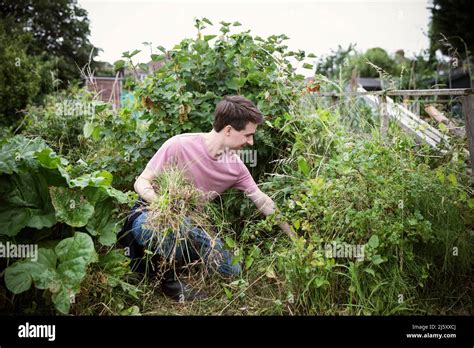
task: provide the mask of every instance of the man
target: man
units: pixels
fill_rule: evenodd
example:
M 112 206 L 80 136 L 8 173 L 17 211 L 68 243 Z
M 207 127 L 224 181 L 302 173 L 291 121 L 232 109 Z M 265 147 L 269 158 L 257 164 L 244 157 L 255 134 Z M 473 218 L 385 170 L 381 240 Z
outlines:
M 227 189 L 234 187 L 244 192 L 254 203 L 259 211 L 266 215 L 274 214 L 276 209 L 273 200 L 259 189 L 246 166 L 235 153 L 248 145 L 253 146 L 253 139 L 257 126 L 263 122 L 263 115 L 251 101 L 241 96 L 226 96 L 216 107 L 214 117 L 213 129 L 207 133 L 194 133 L 177 135 L 167 140 L 149 162 L 144 170 L 136 180 L 134 187 L 141 199 L 147 202 L 151 202 L 155 199 L 156 194 L 152 186 L 153 179 L 168 165 L 177 165 L 184 170 L 189 180 L 193 182 L 195 186 L 206 194 L 206 199 L 211 200 Z M 160 256 L 168 259 L 171 248 L 179 252 L 180 257 L 176 257 L 176 261 L 186 264 L 199 258 L 210 264 L 209 254 L 218 255 L 218 261 L 213 270 L 225 275 L 231 276 L 240 273 L 240 265 L 232 264 L 232 255 L 228 250 L 224 250 L 222 241 L 218 239 L 213 241 L 204 230 L 192 226 L 184 226 L 184 233 L 192 242 L 185 245 L 174 246 L 169 239 L 169 250 L 162 250 Z M 134 215 L 131 225 L 131 230 L 134 241 L 143 246 L 150 237 L 151 232 L 142 228 L 143 224 L 146 220 L 146 210 Z M 174 279 L 164 282 L 164 292 L 172 296 L 186 299 L 196 297 L 184 288 L 181 284 Z M 280 222 L 279 226 L 292 239 L 295 235 L 286 222 Z M 188 244 L 192 245 L 193 250 L 189 250 Z

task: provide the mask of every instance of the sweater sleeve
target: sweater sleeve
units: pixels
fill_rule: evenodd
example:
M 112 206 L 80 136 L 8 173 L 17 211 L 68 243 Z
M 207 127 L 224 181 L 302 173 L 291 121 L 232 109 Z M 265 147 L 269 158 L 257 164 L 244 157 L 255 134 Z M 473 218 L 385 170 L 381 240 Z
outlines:
M 259 189 L 258 188 L 258 187 L 250 173 L 248 169 L 243 162 L 239 162 L 241 163 L 241 169 L 240 174 L 235 183 L 233 186 L 234 187 L 242 191 L 247 195 L 252 193 Z

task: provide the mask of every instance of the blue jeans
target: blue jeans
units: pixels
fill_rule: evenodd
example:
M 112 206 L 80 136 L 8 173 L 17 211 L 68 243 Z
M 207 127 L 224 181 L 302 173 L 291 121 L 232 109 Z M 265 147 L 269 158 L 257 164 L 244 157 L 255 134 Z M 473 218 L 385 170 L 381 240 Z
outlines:
M 240 274 L 241 268 L 239 263 L 233 264 L 233 256 L 229 250 L 225 250 L 223 242 L 218 238 L 213 241 L 207 233 L 198 227 L 193 227 L 187 218 L 180 228 L 177 236 L 176 232 L 169 232 L 165 235 L 158 235 L 159 241 L 156 248 L 155 253 L 167 259 L 172 258 L 178 262 L 186 264 L 199 261 L 203 261 L 209 271 L 216 271 L 225 276 L 232 276 Z M 148 246 L 148 243 L 157 238 L 151 230 L 144 228 L 143 224 L 146 222 L 148 212 L 144 211 L 133 222 L 131 232 L 138 243 L 143 246 Z

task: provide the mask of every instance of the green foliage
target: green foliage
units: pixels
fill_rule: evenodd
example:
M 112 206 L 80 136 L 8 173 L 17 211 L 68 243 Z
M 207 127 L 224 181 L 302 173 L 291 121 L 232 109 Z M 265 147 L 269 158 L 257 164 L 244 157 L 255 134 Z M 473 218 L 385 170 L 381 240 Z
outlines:
M 113 77 L 115 76 L 114 69 L 113 65 L 107 62 L 100 61 L 96 61 L 93 67 L 94 69 L 94 76 L 100 76 Z
M 84 233 L 76 232 L 73 237 L 66 238 L 59 242 L 54 249 L 39 249 L 38 254 L 38 260 L 34 261 L 18 261 L 6 269 L 5 274 L 5 282 L 8 289 L 16 294 L 26 291 L 31 287 L 33 282 L 38 289 L 50 290 L 52 296 L 52 300 L 56 307 L 61 313 L 66 314 L 70 311 L 71 299 L 79 290 L 81 282 L 84 278 L 86 274 L 87 266 L 92 262 L 97 262 L 97 255 L 94 248 L 94 244 L 90 236 Z
M 437 66 L 442 63 L 427 57 L 427 52 L 421 52 L 411 59 L 405 57 L 402 50 L 398 51 L 391 55 L 381 48 L 371 48 L 364 52 L 359 52 L 355 49 L 355 45 L 350 44 L 345 50 L 340 45 L 337 50 L 326 56 L 320 57 L 316 66 L 316 73 L 324 76 L 331 80 L 336 82 L 341 85 L 350 82 L 354 68 L 360 77 L 364 77 L 381 78 L 388 81 L 390 86 L 385 85 L 384 88 L 410 89 L 423 88 L 431 88 L 434 80 L 436 80 Z
M 68 90 L 57 92 L 46 97 L 41 106 L 29 106 L 25 111 L 25 117 L 22 131 L 23 135 L 40 136 L 57 153 L 72 162 L 76 162 L 80 159 L 84 159 L 93 149 L 88 139 L 96 130 L 92 129 L 88 135 L 84 130 L 95 115 L 96 110 L 101 106 L 100 102 L 94 101 L 93 95 L 84 89 L 71 86 Z
M 350 66 L 355 67 L 359 72 L 361 77 L 379 77 L 379 73 L 366 62 L 368 61 L 379 67 L 393 76 L 398 76 L 400 72 L 399 68 L 395 62 L 388 54 L 384 49 L 376 47 L 378 48 L 372 48 L 367 50 L 364 54 L 356 56 L 350 63 Z
M 439 71 L 443 64 L 429 56 L 427 49 L 414 56 L 414 58 L 406 64 L 408 69 L 404 72 L 406 77 L 402 84 L 402 88 L 411 89 L 426 89 L 433 88 L 434 86 L 433 82 L 440 84 L 443 79 L 439 74 Z
M 430 4 L 431 18 L 429 34 L 430 40 L 430 50 L 433 56 L 435 51 L 439 49 L 446 55 L 457 58 L 465 59 L 474 52 L 474 34 L 472 30 L 471 2 L 467 0 L 454 1 L 452 0 L 435 0 Z M 449 45 L 444 39 L 445 37 L 449 42 Z
M 121 108 L 118 113 L 114 113 L 107 109 L 96 109 L 96 114 L 84 126 L 84 133 L 88 133 L 86 131 L 87 127 L 91 128 L 90 136 L 87 140 L 91 149 L 84 157 L 84 161 L 87 162 L 88 168 L 98 170 L 106 170 L 113 174 L 115 179 L 114 183 L 117 188 L 127 190 L 133 189 L 133 184 L 136 178 L 144 169 L 147 163 L 151 158 L 159 147 L 154 141 L 158 137 L 158 133 L 153 137 L 147 130 L 147 124 L 142 120 L 136 118 L 129 108 Z M 161 145 L 166 139 L 166 135 L 161 133 L 159 144 Z
M 468 176 L 458 174 L 464 171 L 465 165 L 461 159 L 441 166 L 431 166 L 426 157 L 414 150 L 414 143 L 394 130 L 388 144 L 376 136 L 368 139 L 355 136 L 341 129 L 337 137 L 330 132 L 339 121 L 322 117 L 313 124 L 329 145 L 323 153 L 316 150 L 314 142 L 304 141 L 295 144 L 293 158 L 298 160 L 284 162 L 278 170 L 287 174 L 267 181 L 264 185 L 269 192 L 276 191 L 281 211 L 301 237 L 293 247 L 283 246 L 278 250 L 277 264 L 291 293 L 296 294 L 294 308 L 299 313 L 311 314 L 336 310 L 329 304 L 337 304 L 336 313 L 343 310 L 355 314 L 392 314 L 418 310 L 426 291 L 440 292 L 448 288 L 461 288 L 472 266 L 472 224 L 474 212 L 469 206 Z M 351 257 L 327 257 L 325 250 L 333 245 L 364 246 L 364 260 L 355 260 Z M 315 128 L 308 122 L 305 129 L 296 129 L 302 139 L 315 133 Z M 406 301 L 400 303 L 396 297 L 402 293 Z
M 128 195 L 111 187 L 112 175 L 105 171 L 92 173 L 74 177 L 72 168 L 65 159 L 58 157 L 40 138 L 28 139 L 20 135 L 0 142 L 1 203 L 0 207 L 1 227 L 0 236 L 3 241 L 35 241 L 31 234 L 41 237 L 38 260 L 23 260 L 15 262 L 5 269 L 5 282 L 8 289 L 16 294 L 27 291 L 33 283 L 37 289 L 49 290 L 52 301 L 58 311 L 65 313 L 69 311 L 72 298 L 79 292 L 81 283 L 91 262 L 97 262 L 97 255 L 94 245 L 94 241 L 86 231 L 93 235 L 101 245 L 111 246 L 116 240 L 116 234 L 121 225 L 117 212 L 118 204 L 130 203 L 131 199 Z
M 149 121 L 148 134 L 153 144 L 159 146 L 169 137 L 185 132 L 208 132 L 212 125 L 212 117 L 216 104 L 226 95 L 239 94 L 253 100 L 266 117 L 268 127 L 263 127 L 257 132 L 256 141 L 260 141 L 259 154 L 261 163 L 267 163 L 276 157 L 276 151 L 285 149 L 287 144 L 291 143 L 291 139 L 283 137 L 279 127 L 270 128 L 274 122 L 283 118 L 296 105 L 298 92 L 301 88 L 303 76 L 295 74 L 295 69 L 289 61 L 289 56 L 301 61 L 307 56 L 301 51 L 297 52 L 289 51 L 283 42 L 288 38 L 284 35 L 271 36 L 266 39 L 254 37 L 248 32 L 230 34 L 231 27 L 239 24 L 221 22 L 220 35 L 203 35 L 202 30 L 211 23 L 205 19 L 195 21 L 198 32 L 196 39 L 185 39 L 168 52 L 161 47 L 161 54 L 152 56 L 153 61 L 163 60 L 165 64 L 150 78 L 136 88 L 136 98 L 141 100 L 145 108 L 141 119 Z M 253 174 L 259 174 L 264 168 L 260 165 Z
M 9 180 L 2 181 L 1 189 L 2 195 L 2 206 L 0 210 L 2 234 L 9 236 L 15 236 L 19 231 L 25 227 L 30 227 L 38 229 L 45 227 L 52 227 L 56 222 L 55 213 L 51 203 L 46 180 L 41 176 L 34 173 L 23 173 L 10 176 Z
M 36 100 L 39 95 L 48 76 L 49 63 L 43 63 L 40 57 L 30 54 L 25 47 L 27 43 L 31 40 L 30 35 L 14 31 L 8 34 L 5 30 L 6 24 L 0 21 L 0 60 L 2 63 L 0 66 L 0 99 L 0 124 L 2 127 L 9 126 L 17 126 L 17 122 L 21 119 L 21 111 L 30 103 Z
M 27 46 L 28 53 L 32 55 L 41 55 L 46 52 L 49 56 L 44 59 L 51 59 L 48 57 L 55 57 L 55 69 L 62 86 L 65 87 L 71 82 L 80 78 L 79 66 L 81 68 L 97 55 L 98 51 L 90 42 L 88 37 L 90 33 L 87 11 L 80 7 L 75 0 L 62 0 L 53 2 L 47 1 L 29 0 L 13 1 L 7 0 L 0 3 L 0 19 L 8 24 L 7 32 L 19 29 L 32 34 L 32 39 Z
M 94 213 L 94 208 L 84 197 L 81 193 L 74 190 L 70 190 L 65 188 L 59 187 L 55 188 L 50 188 L 50 193 L 53 205 L 56 211 L 56 215 L 59 221 L 74 227 L 81 227 L 85 226 Z
M 337 50 L 331 50 L 331 54 L 319 58 L 316 67 L 316 73 L 320 74 L 332 79 L 338 79 L 343 70 L 345 70 L 348 64 L 351 57 L 355 52 L 355 44 L 351 44 L 345 49 L 339 44 Z

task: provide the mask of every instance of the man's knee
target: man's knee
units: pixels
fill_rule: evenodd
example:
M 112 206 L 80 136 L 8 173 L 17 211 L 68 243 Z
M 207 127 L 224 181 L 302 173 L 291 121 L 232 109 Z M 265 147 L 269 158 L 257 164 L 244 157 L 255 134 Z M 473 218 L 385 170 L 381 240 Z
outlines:
M 241 265 L 240 263 L 232 264 L 232 261 L 231 263 L 222 269 L 221 274 L 231 277 L 241 276 L 240 275 L 242 270 L 241 269 Z

